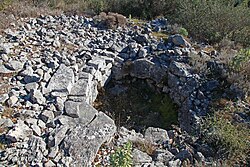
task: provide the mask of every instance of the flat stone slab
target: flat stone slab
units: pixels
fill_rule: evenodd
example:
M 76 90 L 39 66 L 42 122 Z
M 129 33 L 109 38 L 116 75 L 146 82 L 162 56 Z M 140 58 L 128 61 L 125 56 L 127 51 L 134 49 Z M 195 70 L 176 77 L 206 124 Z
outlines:
M 96 88 L 96 84 L 98 84 L 94 81 L 93 80 L 93 75 L 92 75 L 88 73 L 81 73 L 80 78 L 73 86 L 73 87 L 70 92 L 69 97 L 70 100 L 77 101 L 77 102 L 81 101 L 85 101 L 90 104 L 95 100 L 95 96 L 99 93 L 98 92 Z
M 68 95 L 71 90 L 74 83 L 74 74 L 73 70 L 65 65 L 66 64 L 61 64 L 57 71 L 56 72 L 52 77 L 47 87 L 48 91 L 49 92 L 53 91 L 53 95 L 58 96 L 64 96 Z
M 73 118 L 79 118 L 79 120 L 81 123 L 81 125 L 87 125 L 95 116 L 98 112 L 97 110 L 90 105 L 85 102 L 78 102 L 70 101 L 66 101 L 65 104 L 65 114 Z
M 188 70 L 189 67 L 187 65 L 183 63 L 176 62 L 172 62 L 170 65 L 170 70 L 172 73 L 173 74 L 177 76 L 184 77 L 189 77 L 191 75 Z
M 150 78 L 154 80 L 154 81 L 158 83 L 161 82 L 164 77 L 165 75 L 166 77 L 166 71 L 163 70 L 160 65 L 158 65 L 151 61 L 147 59 L 139 59 L 137 60 L 136 60 L 131 64 L 130 75 L 136 77 L 143 79 Z
M 73 159 L 71 166 L 90 166 L 89 162 L 90 164 L 94 159 L 98 150 L 102 144 L 106 141 L 107 141 L 112 137 L 116 130 L 116 127 L 114 121 L 105 114 L 101 112 L 100 112 L 92 122 L 86 126 L 84 126 L 80 124 L 71 131 L 64 141 L 66 151 L 67 149 L 69 154 Z
M 149 141 L 153 142 L 157 144 L 163 144 L 161 143 L 165 142 L 169 140 L 169 137 L 166 130 L 160 128 L 156 128 L 150 127 L 148 129 L 147 127 L 145 134 L 145 138 Z

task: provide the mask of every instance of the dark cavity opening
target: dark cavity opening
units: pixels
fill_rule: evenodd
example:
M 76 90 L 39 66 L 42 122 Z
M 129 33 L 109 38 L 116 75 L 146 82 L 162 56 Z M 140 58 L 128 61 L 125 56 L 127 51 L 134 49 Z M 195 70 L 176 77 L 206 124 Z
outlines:
M 114 120 L 118 128 L 123 126 L 129 129 L 133 129 L 137 132 L 143 132 L 148 127 L 157 127 L 165 129 L 169 129 L 173 125 L 178 125 L 178 107 L 167 94 L 160 92 L 153 84 L 150 80 L 146 80 L 129 77 L 124 78 L 124 79 L 117 81 L 113 79 L 104 87 L 99 89 L 99 93 L 94 105 L 97 110 L 105 112 L 108 115 Z

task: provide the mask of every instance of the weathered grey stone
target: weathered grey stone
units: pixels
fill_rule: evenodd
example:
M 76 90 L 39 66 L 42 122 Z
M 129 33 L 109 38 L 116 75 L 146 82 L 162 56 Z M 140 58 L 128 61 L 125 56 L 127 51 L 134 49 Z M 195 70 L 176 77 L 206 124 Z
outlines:
M 29 93 L 32 89 L 35 90 L 38 88 L 39 85 L 35 82 L 31 82 L 33 83 L 29 83 L 25 85 L 25 88 Z
M 44 77 L 43 75 L 43 80 L 47 82 L 48 82 L 51 77 L 50 72 L 45 72 Z
M 90 90 L 91 92 L 90 87 L 90 82 L 89 84 L 88 80 L 84 79 L 82 79 L 78 80 L 74 85 L 73 88 L 70 93 L 70 96 L 85 96 L 89 95 Z
M 181 165 L 181 161 L 178 159 L 174 160 L 169 161 L 168 166 L 173 167 L 180 167 Z
M 5 103 L 6 100 L 9 99 L 9 95 L 7 94 L 1 94 L 0 97 L 0 103 L 3 103 L 1 104 Z
M 158 83 L 163 79 L 166 74 L 166 72 L 158 65 L 153 62 L 146 59 L 139 59 L 132 62 L 132 64 L 128 66 L 128 68 L 130 71 L 130 75 L 134 77 L 137 77 L 143 79 L 151 79 L 157 82 Z
M 6 54 L 2 54 L 1 57 L 1 58 L 4 62 L 8 62 L 9 58 Z
M 145 134 L 145 139 L 155 143 L 158 144 L 162 144 L 164 142 L 168 141 L 169 139 L 167 131 L 163 129 L 150 127 L 146 129 Z
M 6 138 L 10 139 L 12 142 L 16 142 L 20 140 L 25 140 L 32 134 L 32 130 L 26 125 L 25 125 L 23 121 L 19 120 L 18 120 L 17 124 L 15 124 L 14 128 L 10 130 L 6 136 Z
M 187 77 L 191 75 L 187 69 L 188 68 L 186 64 L 173 61 L 172 63 L 171 61 L 170 67 L 169 65 L 170 70 L 172 73 L 173 74 L 180 77 Z
M 58 116 L 56 120 L 58 120 L 62 125 L 66 125 L 70 127 L 74 127 L 75 125 L 79 123 L 79 119 L 73 118 L 65 115 L 61 115 L 59 116 Z
M 6 118 L 0 118 L 0 127 L 5 128 L 9 128 L 13 127 L 14 124 L 13 123 L 11 120 L 12 119 Z
M 169 161 L 173 159 L 174 157 L 174 155 L 170 152 L 167 150 L 160 149 L 162 150 L 157 149 L 159 150 L 156 150 L 155 156 L 156 155 L 155 161 L 161 162 L 165 165 L 167 165 Z
M 13 96 L 10 96 L 7 102 L 10 107 L 14 106 L 18 101 L 18 96 L 17 98 L 14 94 Z
M 14 61 L 10 61 L 10 62 L 6 64 L 6 67 L 11 70 L 13 70 L 17 72 L 21 70 L 22 70 L 22 69 L 24 65 L 24 63 L 23 62 L 12 60 Z
M 24 69 L 26 70 L 21 71 L 19 74 L 24 77 L 27 76 L 28 76 L 32 75 L 34 71 L 31 66 L 29 66 Z
M 106 64 L 105 59 L 98 57 L 94 57 L 92 60 L 88 61 L 88 65 L 91 66 L 92 66 L 97 70 L 104 68 L 105 68 Z
M 188 47 L 191 46 L 181 35 L 177 34 L 175 35 L 173 35 L 169 37 L 168 42 L 172 42 L 174 45 L 179 46 L 184 46 Z
M 75 118 L 79 118 L 78 111 L 79 113 L 79 107 L 80 103 L 79 102 L 67 101 L 65 103 L 65 113 L 69 116 Z
M 47 155 L 46 145 L 45 141 L 41 138 L 40 137 L 32 136 L 29 140 L 28 142 L 29 146 L 29 150 L 30 150 L 28 154 L 29 159 L 30 157 L 30 162 L 33 161 L 37 163 L 39 163 L 43 161 L 44 157 L 44 155 Z
M 53 76 L 50 81 L 47 87 L 49 90 L 55 92 L 55 94 L 53 95 L 64 96 L 68 95 L 72 88 L 74 81 L 74 73 L 72 69 L 68 67 L 63 64 L 61 64 L 59 68 Z
M 175 156 L 176 159 L 180 159 L 182 161 L 186 159 L 189 159 L 191 163 L 193 159 L 193 157 L 189 150 L 184 150 L 180 152 Z
M 41 120 L 38 120 L 38 124 L 37 122 L 38 126 L 42 129 L 45 129 L 46 128 L 46 124 Z
M 29 126 L 38 124 L 37 123 L 37 119 L 33 118 L 29 118 L 25 119 L 25 123 Z
M 141 58 L 145 58 L 147 55 L 147 50 L 142 48 L 138 51 L 138 57 Z
M 98 111 L 91 106 L 85 102 L 79 102 L 67 101 L 65 104 L 65 112 L 71 116 L 72 117 L 78 118 L 82 125 L 86 125 L 87 124 L 96 116 L 97 112 Z
M 57 112 L 54 112 L 54 115 L 57 116 L 61 114 L 62 114 L 62 112 L 64 108 L 64 102 L 66 101 L 67 97 L 63 96 L 64 97 L 56 97 L 56 102 L 55 107 L 57 108 Z
M 40 136 L 41 136 L 41 129 L 39 128 L 40 127 L 35 124 L 34 123 L 31 127 L 33 131 L 35 134 L 35 135 Z
M 44 74 L 44 71 L 43 70 L 39 68 L 39 70 L 38 68 L 35 72 L 42 78 Z
M 96 117 L 91 123 L 86 126 L 82 126 L 81 124 L 77 125 L 74 129 L 72 129 L 70 134 L 64 139 L 65 149 L 69 150 L 69 154 L 73 159 L 71 166 L 88 166 L 94 159 L 97 152 L 99 148 L 102 144 L 103 143 L 111 138 L 111 136 L 115 133 L 116 127 L 113 120 L 103 113 L 99 113 Z
M 45 104 L 46 100 L 42 93 L 38 90 L 33 90 L 32 88 L 31 93 L 31 99 L 33 103 L 44 104 Z
M 42 112 L 39 116 L 39 117 L 44 123 L 48 123 L 47 122 L 54 119 L 54 115 L 53 111 L 49 110 L 46 110 Z
M 49 160 L 48 162 L 44 163 L 44 167 L 56 167 L 56 165 L 57 164 L 53 163 L 53 161 Z
M 55 147 L 50 148 L 50 151 L 48 155 L 48 158 L 53 158 L 54 159 L 58 153 L 59 149 L 59 147 L 57 146 L 53 146 Z
M 148 154 L 141 151 L 137 149 L 134 149 L 132 153 L 133 160 L 133 164 L 138 164 L 143 165 L 145 163 L 151 163 L 152 161 L 152 159 Z
M 13 71 L 8 69 L 2 64 L 0 64 L 0 73 L 5 74 L 12 73 Z
M 49 147 L 51 147 L 58 146 L 61 142 L 66 136 L 67 135 L 65 135 L 68 130 L 69 130 L 69 126 L 63 125 L 65 126 L 61 126 L 59 129 L 55 129 L 53 137 L 51 142 L 54 144 L 50 144 Z
M 54 40 L 52 45 L 57 48 L 59 48 L 61 45 L 60 41 L 57 39 L 58 40 Z
M 74 101 L 85 101 L 90 104 L 94 101 L 98 93 L 97 88 L 97 82 L 92 80 L 92 75 L 88 74 L 90 75 L 84 76 L 88 78 L 85 78 L 79 79 L 74 85 L 70 93 L 69 98 L 70 99 Z
M 61 160 L 63 165 L 67 167 L 70 167 L 70 165 L 73 159 L 70 157 L 62 157 L 62 159 Z

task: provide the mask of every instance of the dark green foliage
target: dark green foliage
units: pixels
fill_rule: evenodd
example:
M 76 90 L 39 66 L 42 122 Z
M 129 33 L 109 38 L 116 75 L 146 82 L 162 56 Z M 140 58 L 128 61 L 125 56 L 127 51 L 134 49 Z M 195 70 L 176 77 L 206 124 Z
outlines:
M 206 1 L 200 0 L 182 0 L 178 2 L 178 9 L 176 15 L 173 19 L 177 22 L 181 24 L 186 28 L 187 28 L 191 35 L 192 36 L 203 41 L 207 41 L 211 43 L 215 43 L 220 41 L 224 38 L 237 39 L 237 34 L 240 34 L 245 37 L 249 37 L 249 34 L 243 34 L 249 31 L 250 19 L 250 13 L 249 9 L 245 6 L 241 5 L 234 7 L 234 1 L 216 0 L 210 0 Z
M 231 62 L 231 67 L 234 69 L 232 70 L 239 71 L 246 69 L 243 67 L 250 64 L 248 64 L 250 60 L 250 48 L 248 49 L 241 49 L 238 54 L 236 54 L 233 58 Z
M 233 56 L 229 62 L 230 70 L 229 74 L 228 75 L 228 81 L 232 84 L 236 86 L 240 89 L 247 95 L 249 96 L 250 94 L 250 65 L 249 67 L 250 61 L 250 50 L 249 48 L 247 49 L 241 49 L 237 54 Z
M 216 149 L 216 155 L 215 156 L 219 158 L 223 158 L 227 159 L 228 165 L 242 164 L 241 165 L 249 163 L 247 160 L 249 158 L 250 148 L 250 142 L 249 138 L 250 134 L 249 128 L 243 124 L 234 121 L 233 119 L 236 112 L 244 112 L 240 108 L 236 107 L 229 102 L 224 108 L 215 111 L 214 115 L 206 118 L 203 124 L 202 128 L 203 136 L 203 140 L 208 143 L 214 148 Z

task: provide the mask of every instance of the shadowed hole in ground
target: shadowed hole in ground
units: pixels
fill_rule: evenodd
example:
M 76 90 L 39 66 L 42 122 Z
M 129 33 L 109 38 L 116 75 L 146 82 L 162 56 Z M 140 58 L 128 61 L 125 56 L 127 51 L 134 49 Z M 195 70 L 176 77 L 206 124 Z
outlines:
M 178 107 L 170 98 L 167 94 L 162 93 L 154 87 L 152 83 L 148 80 L 144 80 L 130 77 L 127 77 L 122 80 L 117 81 L 112 79 L 104 88 L 99 89 L 99 93 L 94 105 L 97 110 L 105 112 L 108 115 L 114 120 L 118 128 L 123 126 L 129 129 L 133 129 L 140 133 L 144 132 L 147 127 L 157 127 L 167 129 L 171 127 L 171 125 L 178 125 Z

